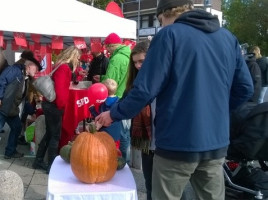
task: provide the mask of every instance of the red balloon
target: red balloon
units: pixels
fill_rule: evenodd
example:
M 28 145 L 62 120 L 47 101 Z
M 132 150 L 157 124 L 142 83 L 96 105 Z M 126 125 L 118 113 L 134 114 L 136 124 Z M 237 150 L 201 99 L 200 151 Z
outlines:
M 106 86 L 104 84 L 100 83 L 93 83 L 89 88 L 89 100 L 90 106 L 93 105 L 97 108 L 96 109 L 98 108 L 100 104 L 104 102 L 108 96 L 108 90 Z

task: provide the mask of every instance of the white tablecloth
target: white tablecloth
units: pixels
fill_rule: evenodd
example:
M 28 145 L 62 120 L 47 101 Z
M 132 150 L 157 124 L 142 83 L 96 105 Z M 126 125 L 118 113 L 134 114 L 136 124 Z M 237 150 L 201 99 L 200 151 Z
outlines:
M 47 200 L 138 200 L 137 195 L 136 185 L 131 171 L 127 164 L 124 169 L 117 171 L 113 178 L 108 182 L 93 184 L 86 184 L 79 181 L 74 175 L 71 169 L 71 166 L 63 160 L 58 155 L 54 161 L 52 165 L 48 179 L 48 183 Z

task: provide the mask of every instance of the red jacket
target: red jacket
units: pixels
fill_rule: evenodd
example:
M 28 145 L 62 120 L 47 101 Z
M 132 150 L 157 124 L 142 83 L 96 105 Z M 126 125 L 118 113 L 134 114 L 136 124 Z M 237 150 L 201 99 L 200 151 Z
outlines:
M 71 82 L 72 73 L 70 68 L 67 64 L 63 64 L 53 73 L 52 78 L 54 81 L 55 86 L 56 98 L 54 102 L 59 109 L 62 110 L 64 109 L 67 103 L 68 99 L 70 82 Z

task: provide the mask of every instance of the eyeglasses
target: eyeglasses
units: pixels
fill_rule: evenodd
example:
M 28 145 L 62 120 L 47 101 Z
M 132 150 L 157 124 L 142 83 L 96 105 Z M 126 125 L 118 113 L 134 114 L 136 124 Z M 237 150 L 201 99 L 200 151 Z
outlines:
M 114 44 L 107 44 L 106 47 L 110 47 L 108 48 L 115 46 Z

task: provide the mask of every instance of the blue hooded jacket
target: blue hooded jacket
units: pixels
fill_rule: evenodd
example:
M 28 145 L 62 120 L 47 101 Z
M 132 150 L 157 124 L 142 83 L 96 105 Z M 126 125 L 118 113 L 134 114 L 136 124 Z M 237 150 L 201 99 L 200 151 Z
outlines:
M 163 28 L 153 39 L 142 66 L 134 82 L 134 86 L 127 96 L 111 109 L 111 116 L 113 120 L 119 120 L 131 118 L 138 114 L 142 108 L 156 98 L 155 136 L 156 140 L 156 147 L 163 150 L 177 152 L 202 152 L 211 151 L 224 148 L 226 150 L 229 143 L 229 113 L 230 109 L 234 109 L 242 103 L 247 101 L 253 95 L 253 89 L 252 80 L 247 66 L 241 54 L 240 46 L 235 36 L 225 29 L 220 27 L 217 17 L 209 13 L 202 10 L 193 10 L 184 13 L 172 24 Z

